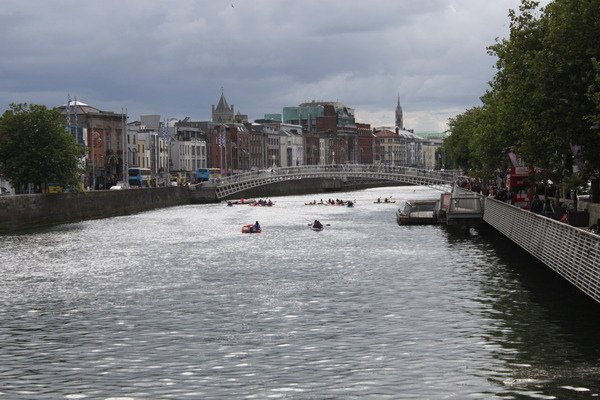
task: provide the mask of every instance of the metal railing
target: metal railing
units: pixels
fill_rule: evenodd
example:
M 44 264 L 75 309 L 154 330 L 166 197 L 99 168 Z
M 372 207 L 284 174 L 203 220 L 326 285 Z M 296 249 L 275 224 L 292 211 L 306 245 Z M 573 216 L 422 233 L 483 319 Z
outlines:
M 239 192 L 256 187 L 284 181 L 317 178 L 331 178 L 344 180 L 353 179 L 361 179 L 384 180 L 426 186 L 441 190 L 449 190 L 452 184 L 459 175 L 457 171 L 431 171 L 408 167 L 394 166 L 379 164 L 375 165 L 365 164 L 345 164 L 341 165 L 312 165 L 278 168 L 274 168 L 266 170 L 246 172 L 222 178 L 216 181 L 202 184 L 208 186 L 215 186 L 217 198 L 224 198 Z
M 598 302 L 600 302 L 600 236 L 555 220 L 527 211 L 497 200 L 486 198 L 484 208 L 484 221 L 559 274 L 571 283 Z

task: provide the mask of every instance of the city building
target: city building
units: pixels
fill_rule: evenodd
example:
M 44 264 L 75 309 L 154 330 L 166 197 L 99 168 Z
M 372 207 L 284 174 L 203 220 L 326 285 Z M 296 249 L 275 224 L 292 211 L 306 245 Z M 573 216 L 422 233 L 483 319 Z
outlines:
M 196 181 L 196 170 L 203 168 L 208 168 L 208 153 L 207 138 L 205 133 L 198 124 L 192 122 L 187 118 L 182 121 L 175 122 L 172 128 L 169 128 L 169 137 L 170 162 L 167 170 L 170 176 L 170 181 L 176 181 L 180 184 Z
M 125 151 L 126 146 L 124 132 L 127 116 L 123 113 L 118 113 L 102 111 L 97 108 L 76 100 L 70 100 L 65 104 L 55 108 L 65 115 L 70 131 L 76 136 L 78 143 L 85 145 L 88 150 L 86 156 L 89 172 L 85 179 L 85 186 L 96 189 L 108 188 L 123 179 Z
M 283 122 L 295 125 L 300 125 L 305 138 L 313 136 L 313 140 L 309 140 L 310 144 L 305 141 L 305 146 L 311 146 L 305 150 L 307 164 L 350 163 L 356 163 L 359 156 L 359 152 L 357 128 L 354 116 L 354 110 L 339 102 L 331 102 L 325 101 L 319 102 L 314 101 L 303 103 L 296 107 L 283 107 Z M 316 147 L 319 152 L 317 157 L 312 146 Z
M 376 140 L 376 136 L 371 130 L 370 124 L 364 123 L 356 123 L 357 129 L 358 151 L 358 155 L 357 162 L 360 164 L 373 164 L 375 159 L 375 148 L 379 146 Z
M 279 136 L 281 166 L 287 167 L 304 165 L 304 141 L 302 133 L 302 128 L 300 125 L 284 124 L 280 124 L 278 132 Z
M 383 127 L 374 129 L 374 133 L 379 141 L 379 162 L 390 165 L 406 166 L 418 168 L 423 168 L 424 164 L 422 149 L 422 144 L 423 140 L 410 131 L 397 129 L 392 130 L 388 128 Z
M 271 124 L 273 121 L 269 119 L 266 123 L 260 123 L 266 120 L 257 120 L 253 123 L 246 123 L 245 125 L 250 135 L 250 142 L 249 146 L 250 158 L 249 170 L 260 170 L 268 168 L 271 164 L 269 164 L 269 160 L 272 160 L 272 154 L 269 154 L 268 147 L 269 142 L 276 134 L 276 128 Z

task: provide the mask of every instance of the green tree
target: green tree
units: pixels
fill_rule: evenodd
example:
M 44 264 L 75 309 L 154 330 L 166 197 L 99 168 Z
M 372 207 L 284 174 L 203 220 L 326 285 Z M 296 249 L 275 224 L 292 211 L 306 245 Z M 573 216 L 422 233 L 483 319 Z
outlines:
M 76 143 L 74 136 L 67 131 L 64 117 L 58 111 L 49 109 L 42 105 L 14 104 L 0 117 L 0 170 L 17 190 L 30 183 L 41 186 L 51 182 L 66 187 L 78 187 L 79 179 L 82 172 L 81 158 L 84 154 L 84 148 Z
M 501 134 L 503 126 L 499 123 L 496 108 L 486 105 L 469 109 L 464 113 L 450 120 L 449 124 L 451 133 L 444 143 L 444 147 L 452 166 L 471 171 L 468 173 L 484 178 L 492 176 L 498 168 L 504 168 L 508 163 L 507 148 L 511 146 L 512 140 L 511 135 Z
M 469 154 L 470 164 L 487 170 L 486 163 L 495 152 L 505 157 L 503 149 L 510 146 L 527 164 L 544 169 L 556 182 L 571 174 L 568 168 L 572 145 L 582 145 L 583 151 L 581 158 L 585 178 L 598 172 L 600 165 L 600 160 L 597 156 L 600 144 L 598 131 L 593 128 L 600 114 L 600 84 L 596 60 L 600 58 L 600 0 L 555 0 L 540 10 L 538 1 L 522 0 L 518 11 L 509 11 L 510 26 L 509 37 L 498 41 L 488 48 L 488 52 L 497 58 L 497 72 L 490 84 L 490 89 L 482 98 L 481 113 L 485 115 L 486 132 L 481 132 L 482 118 L 460 118 L 469 114 L 470 109 L 450 122 L 451 127 L 473 136 L 467 140 L 471 147 Z

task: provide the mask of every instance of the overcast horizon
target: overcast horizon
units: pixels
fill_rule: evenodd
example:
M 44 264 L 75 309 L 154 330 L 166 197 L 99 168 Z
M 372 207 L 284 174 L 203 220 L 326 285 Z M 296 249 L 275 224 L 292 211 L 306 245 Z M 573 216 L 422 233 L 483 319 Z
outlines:
M 150 2 L 139 0 L 78 1 L 74 0 L 4 0 L 0 11 L 0 31 L 4 39 L 0 44 L 1 111 L 6 110 L 11 102 L 40 104 L 55 107 L 66 103 L 68 96 L 105 111 L 119 112 L 126 108 L 131 121 L 147 114 L 159 114 L 163 118 L 211 120 L 211 105 L 216 105 L 223 89 L 227 101 L 252 121 L 270 113 L 281 113 L 283 108 L 309 101 L 338 101 L 355 110 L 356 120 L 374 126 L 393 126 L 398 95 L 404 112 L 404 127 L 418 131 L 445 131 L 449 119 L 478 104 L 495 72 L 495 59 L 487 54 L 486 47 L 508 35 L 508 9 L 518 9 L 520 0 L 423 0 L 416 2 L 405 0 L 339 1 L 233 0 Z

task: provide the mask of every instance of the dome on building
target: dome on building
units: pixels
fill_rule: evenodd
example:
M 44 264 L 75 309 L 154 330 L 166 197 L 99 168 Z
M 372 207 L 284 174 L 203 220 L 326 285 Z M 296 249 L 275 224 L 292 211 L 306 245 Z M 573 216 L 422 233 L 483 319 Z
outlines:
M 100 110 L 85 103 L 79 101 L 73 100 L 56 108 L 62 112 L 68 112 L 72 114 L 75 113 L 80 114 L 101 113 L 101 110 Z

